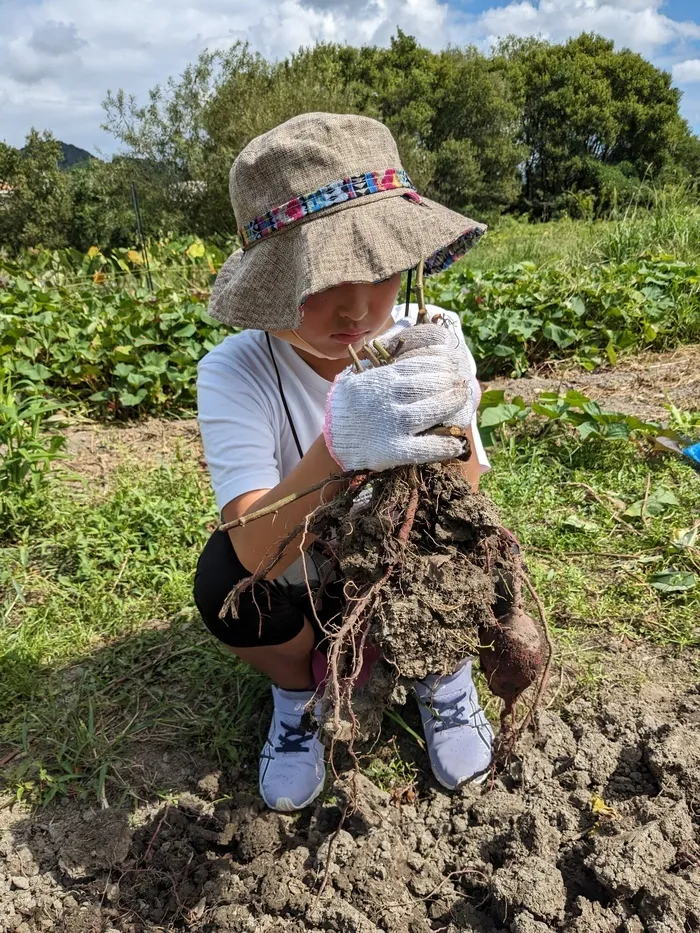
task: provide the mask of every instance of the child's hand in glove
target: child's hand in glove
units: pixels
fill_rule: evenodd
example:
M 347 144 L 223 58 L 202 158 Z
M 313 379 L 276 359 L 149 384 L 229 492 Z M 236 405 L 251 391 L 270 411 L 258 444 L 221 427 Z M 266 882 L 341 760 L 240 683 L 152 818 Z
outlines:
M 409 463 L 415 464 L 457 458 L 464 450 L 459 438 L 419 434 L 442 423 L 454 424 L 456 415 L 469 406 L 472 390 L 469 384 L 469 373 L 459 352 L 439 346 L 427 346 L 401 355 L 391 364 L 356 373 L 349 369 L 337 376 L 327 397 L 324 435 L 329 452 L 344 470 L 361 469 L 382 470 Z M 420 325 L 409 330 L 417 330 L 430 325 Z
M 450 423 L 465 429 L 470 426 L 481 397 L 481 390 L 477 379 L 474 361 L 461 336 L 456 329 L 458 325 L 447 317 L 443 323 L 431 323 L 412 326 L 402 326 L 404 318 L 400 321 L 384 335 L 378 339 L 389 353 L 398 360 L 430 348 L 457 360 L 464 378 L 468 381 L 472 391 L 467 404 L 458 414 L 451 419 Z

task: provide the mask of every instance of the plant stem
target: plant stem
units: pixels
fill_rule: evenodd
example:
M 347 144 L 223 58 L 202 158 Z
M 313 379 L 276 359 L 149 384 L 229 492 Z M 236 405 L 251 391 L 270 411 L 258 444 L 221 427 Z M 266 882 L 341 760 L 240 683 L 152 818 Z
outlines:
M 369 345 L 365 344 L 363 348 L 364 351 L 367 355 L 370 361 L 374 367 L 381 367 L 382 363 Z
M 425 306 L 424 275 L 424 260 L 421 260 L 417 268 L 416 282 L 415 286 L 417 301 L 419 308 L 417 319 L 417 324 L 423 324 L 428 322 L 428 315 Z
M 383 345 L 378 339 L 373 340 L 373 345 L 378 354 L 383 358 L 386 363 L 392 363 L 392 357 Z
M 458 426 L 454 425 L 441 425 L 422 431 L 418 432 L 418 436 L 442 436 L 455 437 L 461 439 L 467 438 L 467 431 Z
M 329 476 L 307 488 L 284 497 L 269 505 L 255 511 L 246 514 L 237 519 L 218 525 L 218 531 L 224 531 L 238 527 L 242 527 L 251 522 L 278 511 L 285 506 L 318 490 L 331 483 L 352 478 L 368 471 L 348 471 L 343 473 Z
M 361 362 L 357 354 L 352 346 L 348 346 L 348 351 L 353 363 L 354 368 L 357 373 L 363 373 L 363 367 Z

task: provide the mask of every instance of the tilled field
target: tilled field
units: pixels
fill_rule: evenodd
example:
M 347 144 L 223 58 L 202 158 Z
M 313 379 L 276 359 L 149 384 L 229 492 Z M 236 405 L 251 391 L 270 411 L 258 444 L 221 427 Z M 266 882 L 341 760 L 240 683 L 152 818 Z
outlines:
M 384 794 L 363 777 L 341 776 L 316 808 L 291 816 L 267 812 L 255 796 L 227 784 L 226 776 L 195 769 L 189 776 L 191 789 L 172 804 L 95 810 L 68 801 L 31 815 L 18 805 L 0 810 L 0 930 L 27 933 L 43 930 L 89 933 L 173 930 L 317 933 L 321 931 L 419 933 L 576 931 L 580 933 L 684 933 L 700 930 L 700 689 L 674 686 L 671 673 L 651 678 L 640 688 L 614 688 L 599 707 L 577 699 L 560 715 L 542 712 L 539 736 L 528 736 L 508 770 L 484 786 L 448 794 L 432 783 L 417 787 L 417 797 Z M 355 779 L 359 809 L 345 811 Z

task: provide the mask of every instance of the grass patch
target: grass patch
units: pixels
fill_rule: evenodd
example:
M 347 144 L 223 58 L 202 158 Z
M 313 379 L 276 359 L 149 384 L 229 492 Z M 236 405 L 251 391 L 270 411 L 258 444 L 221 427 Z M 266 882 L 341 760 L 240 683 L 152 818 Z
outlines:
M 480 241 L 477 248 L 470 251 L 460 264 L 483 273 L 498 271 L 513 265 L 529 262 L 538 268 L 564 263 L 593 261 L 596 243 L 604 232 L 610 229 L 611 223 L 600 221 L 595 223 L 567 218 L 542 224 L 536 224 L 505 215 Z
M 192 604 L 191 589 L 196 560 L 216 514 L 207 477 L 190 454 L 180 454 L 170 466 L 145 469 L 127 459 L 111 478 L 105 493 L 61 483 L 48 490 L 43 523 L 0 549 L 0 760 L 8 759 L 7 780 L 14 793 L 44 802 L 59 793 L 116 801 L 129 794 L 168 796 L 178 784 L 155 765 L 162 755 L 199 755 L 219 768 L 240 769 L 255 784 L 258 753 L 267 727 L 267 687 L 264 680 L 223 652 L 203 628 Z M 594 688 L 603 671 L 598 656 L 611 641 L 649 642 L 679 651 L 699 644 L 700 586 L 667 595 L 652 586 L 653 575 L 667 570 L 700 573 L 700 552 L 695 544 L 679 545 L 679 532 L 698 526 L 700 483 L 693 469 L 671 459 L 648 460 L 631 444 L 590 439 L 583 443 L 561 432 L 539 440 L 532 429 L 521 430 L 492 452 L 494 470 L 485 478 L 485 488 L 500 505 L 505 522 L 522 540 L 531 571 L 549 612 L 561 661 L 570 674 L 566 695 Z M 415 770 L 390 741 L 366 766 L 387 787 L 411 784 Z M 673 492 L 677 504 L 661 503 L 659 514 L 622 518 L 622 510 L 664 489 Z M 409 707 L 396 712 L 415 730 L 418 713 Z M 390 720 L 386 733 L 405 738 L 405 728 Z M 578 483 L 586 483 L 603 501 L 599 501 Z
M 500 506 L 504 523 L 513 530 L 524 546 L 533 577 L 546 602 L 558 644 L 575 652 L 578 646 L 605 639 L 645 640 L 679 650 L 699 644 L 700 584 L 681 592 L 664 594 L 654 585 L 658 575 L 670 570 L 697 575 L 700 570 L 700 548 L 677 546 L 682 532 L 699 526 L 700 482 L 693 468 L 670 458 L 648 459 L 630 444 L 591 440 L 583 442 L 555 437 L 541 444 L 535 436 L 519 435 L 493 453 L 493 472 L 486 477 L 484 488 Z M 644 518 L 628 514 L 647 498 Z
M 240 678 L 238 665 L 221 651 L 205 631 L 192 605 L 192 580 L 197 557 L 216 514 L 207 477 L 194 460 L 178 459 L 170 466 L 145 471 L 135 462 L 125 462 L 114 474 L 105 495 L 60 484 L 48 491 L 42 528 L 28 529 L 22 538 L 0 549 L 0 664 L 4 673 L 0 685 L 0 758 L 19 750 L 12 780 L 17 791 L 46 801 L 59 792 L 119 795 L 144 787 L 162 791 L 148 781 L 149 764 L 142 759 L 167 749 L 190 748 L 230 766 L 249 759 L 239 751 L 258 739 L 255 711 L 266 688 L 261 678 L 248 672 Z
M 697 262 L 700 255 L 700 204 L 697 193 L 684 186 L 670 186 L 661 189 L 650 186 L 642 189 L 639 201 L 607 220 L 562 219 L 546 223 L 532 223 L 510 216 L 503 216 L 476 248 L 460 264 L 482 272 L 502 270 L 508 266 L 528 262 L 538 267 L 589 265 L 604 262 L 622 263 L 637 259 L 646 253 L 653 255 L 665 254 L 689 263 Z

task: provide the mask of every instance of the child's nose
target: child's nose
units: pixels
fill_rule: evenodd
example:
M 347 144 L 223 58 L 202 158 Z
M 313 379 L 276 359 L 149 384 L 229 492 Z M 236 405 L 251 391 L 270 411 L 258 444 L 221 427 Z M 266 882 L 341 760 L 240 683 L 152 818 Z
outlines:
M 367 308 L 354 304 L 350 306 L 347 306 L 340 310 L 340 318 L 353 322 L 358 322 L 364 319 L 367 315 Z
M 352 321 L 360 321 L 368 315 L 370 308 L 369 298 L 366 287 L 361 284 L 353 286 L 351 293 L 347 294 L 346 299 L 338 309 L 339 316 Z

